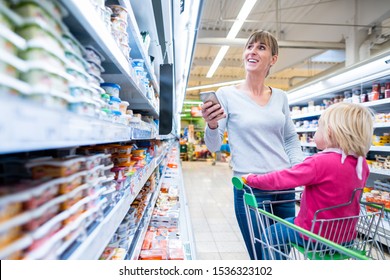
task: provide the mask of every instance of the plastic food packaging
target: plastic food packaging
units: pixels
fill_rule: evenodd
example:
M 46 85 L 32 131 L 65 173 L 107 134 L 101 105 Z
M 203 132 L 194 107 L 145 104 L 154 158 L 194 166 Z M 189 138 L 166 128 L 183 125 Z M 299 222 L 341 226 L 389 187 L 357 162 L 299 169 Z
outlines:
M 133 145 L 122 145 L 117 148 L 117 153 L 120 154 L 126 155 L 130 155 L 133 148 Z
M 39 65 L 35 62 L 33 63 L 29 63 L 29 70 L 21 74 L 21 79 L 26 82 L 33 86 L 39 86 L 40 88 L 44 88 L 48 90 L 53 89 L 62 92 L 68 92 L 69 90 L 68 85 L 68 81 L 73 78 L 66 73 L 53 69 L 49 69 L 52 67 L 48 65 Z
M 49 44 L 53 44 L 57 48 L 65 49 L 65 46 L 62 41 L 61 37 L 58 36 L 56 32 L 51 29 L 50 28 L 47 23 L 45 23 L 42 19 L 38 18 L 26 18 L 21 25 L 16 28 L 16 32 L 22 37 L 27 40 L 36 39 L 40 39 L 45 41 Z
M 95 63 L 100 66 L 101 66 L 101 64 L 104 59 L 102 55 L 94 48 L 91 46 L 86 46 L 85 49 L 85 54 L 84 56 L 87 61 L 91 61 Z
M 119 111 L 123 114 L 121 115 L 125 115 L 127 110 L 127 108 L 129 105 L 130 104 L 126 101 L 121 101 L 121 103 L 119 105 Z
M 115 248 L 115 251 L 111 259 L 114 260 L 124 260 L 125 257 L 127 253 L 126 249 L 122 248 Z
M 38 40 L 31 40 L 27 43 L 25 51 L 24 49 L 20 54 L 20 57 L 27 61 L 38 61 L 45 64 L 50 65 L 53 67 L 59 68 L 65 71 L 65 57 L 61 49 L 55 49 L 55 46 L 49 46 L 46 42 Z
M 115 111 L 119 111 L 119 107 L 121 103 L 121 99 L 119 97 L 111 96 L 110 97 L 111 110 Z
M 55 18 L 52 13 L 46 9 L 46 7 L 41 5 L 38 1 L 21 1 L 21 2 L 14 7 L 13 7 L 16 12 L 21 16 L 25 18 L 38 18 L 42 19 L 52 28 L 58 33 L 62 31 L 60 26 L 58 22 L 61 18 Z
M 0 28 L 0 47 L 3 53 L 4 52 L 5 52 L 16 55 L 18 52 L 18 50 L 21 50 L 25 48 L 26 42 L 24 39 L 12 31 L 6 28 Z
M 110 96 L 119 97 L 119 95 L 121 88 L 118 84 L 112 83 L 102 83 L 101 82 L 100 87 L 104 89 L 106 93 L 110 95 Z
M 26 164 L 26 167 L 30 169 L 32 174 L 32 178 L 34 179 L 63 177 L 71 175 L 81 170 L 81 162 L 86 160 L 84 157 L 75 157 L 71 158 L 49 159 L 45 158 L 43 159 L 38 159 L 32 160 Z
M 142 250 L 140 253 L 139 259 L 144 260 L 166 260 L 167 258 L 167 253 L 165 250 L 159 249 L 155 249 L 151 250 Z
M 124 20 L 119 17 L 111 17 L 112 29 L 113 30 L 122 32 L 126 32 L 127 28 L 127 21 Z
M 119 5 L 109 5 L 109 7 L 112 11 L 112 16 L 118 17 L 122 19 L 123 20 L 127 21 L 127 17 L 128 13 L 126 9 L 123 7 Z
M 70 52 L 75 53 L 79 56 L 82 56 L 85 51 L 84 47 L 69 33 L 66 33 L 62 35 L 63 42 L 65 46 L 65 49 L 69 51 Z

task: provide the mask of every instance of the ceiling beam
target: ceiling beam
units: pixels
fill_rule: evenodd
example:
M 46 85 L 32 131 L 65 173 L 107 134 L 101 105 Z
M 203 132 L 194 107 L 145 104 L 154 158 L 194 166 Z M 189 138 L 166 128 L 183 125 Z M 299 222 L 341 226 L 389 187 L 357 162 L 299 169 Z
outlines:
M 279 40 L 278 43 L 280 48 L 287 48 L 310 49 L 345 49 L 345 43 L 331 42 L 307 41 L 287 41 Z M 243 47 L 248 39 L 244 38 L 237 38 L 233 39 L 219 38 L 214 37 L 214 38 L 197 38 L 197 44 L 217 45 L 221 45 L 236 46 Z

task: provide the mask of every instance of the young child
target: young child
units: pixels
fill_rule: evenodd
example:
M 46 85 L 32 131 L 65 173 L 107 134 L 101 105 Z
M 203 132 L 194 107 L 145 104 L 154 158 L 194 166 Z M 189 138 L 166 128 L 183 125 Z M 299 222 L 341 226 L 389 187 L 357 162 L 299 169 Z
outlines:
M 371 145 L 373 129 L 373 118 L 371 113 L 367 108 L 357 104 L 345 103 L 338 103 L 331 106 L 324 111 L 319 120 L 319 124 L 314 139 L 317 149 L 323 151 L 305 159 L 302 163 L 296 165 L 291 168 L 260 175 L 248 174 L 242 177 L 244 182 L 251 187 L 266 190 L 285 190 L 300 186 L 305 186 L 301 199 L 300 210 L 297 216 L 286 219 L 307 230 L 312 230 L 312 222 L 314 215 L 317 210 L 344 203 L 350 201 L 354 189 L 364 187 L 369 174 L 369 169 L 365 159 Z M 347 217 L 359 214 L 360 207 L 359 203 L 360 195 L 356 194 L 351 205 L 332 211 L 326 211 L 322 213 L 321 219 L 327 219 Z M 331 240 L 338 243 L 348 242 L 350 240 Z M 314 228 L 313 232 L 318 234 L 318 228 Z

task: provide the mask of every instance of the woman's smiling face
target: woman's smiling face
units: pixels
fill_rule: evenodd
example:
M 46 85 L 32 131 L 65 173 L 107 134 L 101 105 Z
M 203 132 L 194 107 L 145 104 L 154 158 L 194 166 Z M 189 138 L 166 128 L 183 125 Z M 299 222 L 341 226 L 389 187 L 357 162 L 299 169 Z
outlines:
M 269 71 L 269 68 L 275 63 L 277 59 L 277 55 L 272 56 L 271 50 L 266 44 L 258 42 L 248 43 L 243 55 L 244 57 L 244 62 L 245 68 L 247 72 L 258 71 L 265 72 Z

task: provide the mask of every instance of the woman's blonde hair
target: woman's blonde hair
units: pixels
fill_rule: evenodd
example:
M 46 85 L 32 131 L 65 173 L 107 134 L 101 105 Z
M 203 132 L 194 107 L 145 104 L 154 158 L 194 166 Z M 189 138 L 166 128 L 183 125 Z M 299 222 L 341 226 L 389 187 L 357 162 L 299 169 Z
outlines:
M 276 39 L 270 32 L 262 30 L 260 30 L 252 33 L 249 37 L 245 45 L 245 49 L 247 49 L 248 45 L 257 42 L 259 42 L 266 45 L 267 46 L 271 49 L 272 56 L 277 55 L 278 55 L 278 49 L 279 51 L 278 43 Z
M 345 154 L 351 154 L 353 153 L 359 156 L 366 156 L 370 148 L 373 134 L 373 114 L 369 109 L 358 104 L 340 102 L 330 106 L 322 114 L 319 121 L 323 128 L 323 135 L 326 146 L 329 147 L 339 148 L 344 151 Z

